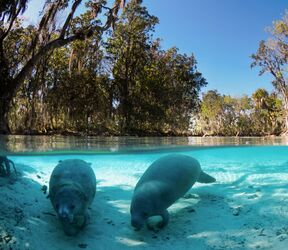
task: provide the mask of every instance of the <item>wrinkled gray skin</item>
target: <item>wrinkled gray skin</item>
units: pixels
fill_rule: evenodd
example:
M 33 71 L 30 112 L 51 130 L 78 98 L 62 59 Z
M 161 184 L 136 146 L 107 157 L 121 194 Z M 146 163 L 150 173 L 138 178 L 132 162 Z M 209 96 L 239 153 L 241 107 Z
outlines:
M 74 235 L 84 228 L 88 218 L 87 209 L 91 204 L 95 196 L 96 190 L 96 177 L 90 165 L 86 161 L 75 159 L 60 161 L 58 165 L 54 169 L 50 178 L 49 187 L 49 197 L 54 208 L 63 227 L 64 232 L 68 235 Z
M 130 209 L 131 217 L 131 225 L 137 230 L 141 229 L 149 217 L 159 215 L 162 217 L 162 222 L 157 226 L 161 228 L 167 225 L 169 220 L 169 214 L 167 210 L 175 201 L 181 197 L 193 186 L 195 182 L 210 183 L 217 181 L 215 179 L 202 171 L 199 162 L 195 159 L 188 156 L 177 154 L 172 154 L 161 158 L 152 163 L 145 172 L 136 185 L 133 196 Z

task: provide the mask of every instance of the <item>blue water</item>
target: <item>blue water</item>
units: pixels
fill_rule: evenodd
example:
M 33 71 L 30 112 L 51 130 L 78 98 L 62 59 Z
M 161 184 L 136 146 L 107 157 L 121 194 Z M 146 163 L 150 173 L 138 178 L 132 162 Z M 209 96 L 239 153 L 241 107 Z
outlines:
M 137 181 L 151 163 L 162 156 L 173 153 L 185 154 L 196 158 L 200 163 L 204 171 L 214 176 L 217 180 L 217 184 L 230 183 L 235 183 L 248 175 L 252 184 L 254 177 L 263 174 L 269 175 L 282 173 L 287 175 L 288 167 L 288 146 L 238 146 L 228 147 L 222 146 L 220 147 L 194 148 L 190 150 L 186 149 L 171 150 L 145 151 L 127 153 L 91 154 L 85 154 L 85 150 L 78 154 L 59 154 L 54 155 L 50 153 L 49 155 L 32 155 L 28 156 L 22 155 L 13 155 L 8 157 L 15 163 L 18 170 L 35 175 L 39 172 L 43 173 L 47 179 L 59 160 L 72 159 L 81 159 L 91 163 L 98 179 L 104 186 L 124 185 L 133 190 Z
M 288 214 L 287 202 L 288 176 L 288 146 L 273 146 L 269 145 L 253 146 L 246 145 L 230 146 L 223 145 L 215 147 L 184 147 L 166 148 L 156 147 L 152 150 L 142 149 L 112 152 L 94 151 L 61 151 L 37 154 L 13 153 L 9 154 L 9 159 L 13 160 L 18 170 L 22 172 L 24 177 L 32 180 L 40 185 L 47 184 L 51 173 L 59 160 L 70 159 L 82 159 L 91 163 L 97 177 L 97 194 L 91 210 L 93 222 L 81 236 L 71 246 L 71 240 L 61 238 L 61 229 L 55 232 L 55 220 L 44 217 L 42 225 L 45 230 L 39 234 L 39 241 L 44 240 L 48 232 L 63 244 L 58 247 L 47 242 L 40 248 L 47 249 L 79 249 L 78 242 L 87 242 L 89 246 L 100 244 L 105 249 L 190 249 L 191 243 L 197 249 L 269 249 L 282 250 L 287 246 L 288 234 L 287 226 Z M 157 233 L 156 241 L 155 234 L 144 230 L 140 233 L 134 232 L 129 223 L 130 219 L 129 208 L 134 186 L 143 173 L 152 162 L 162 156 L 175 152 L 191 156 L 199 161 L 204 171 L 215 177 L 217 181 L 212 184 L 196 184 L 191 190 L 192 198 L 181 199 L 169 209 L 171 215 L 170 222 L 167 228 Z M 53 212 L 48 200 L 42 200 L 40 209 Z M 30 231 L 36 235 L 38 227 L 30 225 Z M 107 223 L 107 218 L 113 220 L 114 227 Z M 38 245 L 32 241 L 31 246 Z M 26 191 L 29 193 L 29 184 Z
M 10 159 L 14 161 L 16 165 L 20 164 L 28 165 L 33 168 L 36 168 L 40 170 L 51 169 L 56 166 L 58 161 L 61 160 L 74 158 L 81 159 L 91 163 L 95 170 L 103 170 L 107 169 L 117 171 L 137 171 L 141 169 L 143 170 L 155 160 L 162 156 L 173 153 L 185 154 L 196 158 L 201 164 L 204 169 L 215 172 L 223 170 L 229 170 L 253 171 L 253 167 L 263 166 L 263 171 L 265 171 L 265 166 L 272 170 L 272 167 L 280 167 L 288 164 L 288 146 L 240 146 L 222 147 L 192 148 L 191 150 L 187 149 L 183 150 L 179 149 L 175 150 L 160 150 L 125 153 L 93 154 L 85 154 L 85 150 L 79 154 L 61 154 L 59 151 L 56 155 L 51 154 L 31 155 L 26 156 L 25 154 L 8 156 Z

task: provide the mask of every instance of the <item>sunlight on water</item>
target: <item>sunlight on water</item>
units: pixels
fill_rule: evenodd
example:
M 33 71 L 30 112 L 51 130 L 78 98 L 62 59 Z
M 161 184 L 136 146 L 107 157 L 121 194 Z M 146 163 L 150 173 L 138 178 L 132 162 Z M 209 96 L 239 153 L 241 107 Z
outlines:
M 18 191 L 16 199 L 8 188 L 6 191 L 2 185 L 3 197 L 7 196 L 6 213 L 16 206 L 20 207 L 25 204 L 24 208 L 28 217 L 25 222 L 30 231 L 37 233 L 37 240 L 29 242 L 33 247 L 39 244 L 38 239 L 46 239 L 48 231 L 51 238 L 62 235 L 61 229 L 54 230 L 57 225 L 56 217 L 50 217 L 54 212 L 49 201 L 41 192 L 41 185 L 48 185 L 51 172 L 60 160 L 71 159 L 81 159 L 91 163 L 97 178 L 97 191 L 95 201 L 91 209 L 92 222 L 83 236 L 90 245 L 96 245 L 98 239 L 102 239 L 103 249 L 128 249 L 135 247 L 142 249 L 154 247 L 158 249 L 178 249 L 188 248 L 192 244 L 197 244 L 204 249 L 283 249 L 284 241 L 288 236 L 288 232 L 283 222 L 288 220 L 287 200 L 288 174 L 288 147 L 285 142 L 278 139 L 271 145 L 258 139 L 248 144 L 244 143 L 216 143 L 189 144 L 189 138 L 180 138 L 172 142 L 167 138 L 160 140 L 146 139 L 146 143 L 128 145 L 129 143 L 111 146 L 120 149 L 116 152 L 104 151 L 109 147 L 96 149 L 95 144 L 92 149 L 76 143 L 69 147 L 55 147 L 50 152 L 46 143 L 41 149 L 35 148 L 35 137 L 32 144 L 24 144 L 22 140 L 19 147 L 16 142 L 6 144 L 5 150 L 9 151 L 8 156 L 15 164 L 18 171 L 22 173 L 23 178 L 16 183 L 13 188 Z M 151 163 L 162 156 L 175 152 L 191 156 L 199 161 L 204 171 L 215 177 L 217 181 L 211 184 L 204 184 L 196 183 L 187 195 L 180 199 L 168 209 L 170 216 L 170 221 L 168 227 L 157 234 L 148 231 L 134 232 L 130 225 L 130 203 L 136 183 Z M 53 245 L 47 242 L 43 250 L 53 249 Z M 276 246 L 271 240 L 272 235 L 280 243 Z M 70 247 L 69 242 L 64 241 L 63 246 Z M 23 230 L 16 231 L 25 238 Z M 34 209 L 35 203 L 40 209 Z M 34 155 L 33 152 L 42 152 Z M 11 208 L 9 204 L 13 201 Z
M 243 182 L 249 180 L 251 183 L 259 185 L 263 180 L 263 174 L 266 174 L 265 179 L 267 185 L 276 181 L 281 173 L 281 177 L 287 179 L 288 165 L 288 146 L 255 146 L 243 147 L 239 146 L 237 147 L 217 147 L 202 149 L 199 148 L 182 151 L 178 149 L 176 152 L 191 156 L 197 159 L 200 163 L 203 169 L 211 174 L 217 179 L 219 184 L 231 183 L 234 185 L 239 185 Z M 101 187 L 102 186 L 122 186 L 122 189 L 132 189 L 147 167 L 154 161 L 160 157 L 173 152 L 173 151 L 160 150 L 156 152 L 143 151 L 145 152 L 136 152 L 117 154 L 79 154 L 35 155 L 14 155 L 9 157 L 16 165 L 19 170 L 23 170 L 28 178 L 32 178 L 39 182 L 39 178 L 37 178 L 36 173 L 41 172 L 49 174 L 60 160 L 71 159 L 81 159 L 91 163 Z

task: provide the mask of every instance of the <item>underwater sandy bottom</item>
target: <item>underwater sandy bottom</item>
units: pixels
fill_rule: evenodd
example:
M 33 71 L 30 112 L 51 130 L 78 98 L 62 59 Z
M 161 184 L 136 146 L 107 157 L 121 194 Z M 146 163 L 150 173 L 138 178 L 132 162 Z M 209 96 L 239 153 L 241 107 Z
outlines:
M 252 147 L 250 148 L 224 148 L 182 152 L 182 154 L 193 156 L 199 160 L 203 170 L 216 178 L 217 182 L 210 184 L 195 184 L 189 192 L 168 209 L 170 213 L 170 221 L 167 227 L 159 231 L 150 231 L 144 228 L 140 231 L 134 231 L 130 224 L 130 218 L 129 209 L 134 187 L 141 175 L 152 162 L 167 153 L 138 154 L 84 155 L 30 156 L 15 156 L 11 157 L 21 175 L 17 177 L 13 176 L 9 179 L 0 178 L 0 249 L 38 249 L 42 250 L 87 249 L 222 249 L 288 249 L 288 147 Z M 42 185 L 48 185 L 51 173 L 57 162 L 68 158 L 73 159 L 82 159 L 91 163 L 97 178 L 97 191 L 95 199 L 89 211 L 90 215 L 90 222 L 84 230 L 74 237 L 66 236 L 63 231 L 49 200 L 41 189 Z

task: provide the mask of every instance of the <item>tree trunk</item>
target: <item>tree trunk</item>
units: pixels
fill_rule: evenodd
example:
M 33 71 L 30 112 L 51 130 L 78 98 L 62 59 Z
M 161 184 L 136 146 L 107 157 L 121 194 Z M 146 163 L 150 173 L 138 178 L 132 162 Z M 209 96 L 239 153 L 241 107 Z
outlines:
M 11 82 L 9 76 L 9 72 L 6 61 L 4 55 L 3 45 L 3 41 L 4 40 L 0 39 L 0 134 L 10 134 L 10 129 L 8 123 L 8 113 L 10 108 L 10 104 L 12 100 L 12 95 L 10 95 L 9 87 Z
M 285 127 L 284 134 L 287 135 L 288 135 L 288 105 L 285 105 L 284 111 L 285 115 L 285 116 L 284 120 L 285 118 L 284 124 L 285 122 Z
M 287 91 L 283 91 L 283 99 L 284 115 L 284 123 L 285 127 L 284 132 L 285 135 L 288 135 L 288 96 Z
M 11 133 L 8 122 L 8 115 L 10 107 L 10 105 L 12 98 L 11 98 L 4 94 L 6 93 L 1 92 L 0 95 L 0 134 L 9 134 Z
M 287 136 L 288 134 L 288 110 L 286 110 L 285 124 L 285 132 L 284 132 Z
M 128 86 L 127 82 L 123 81 L 122 85 L 121 102 L 121 114 L 122 118 L 121 131 L 123 133 L 130 133 L 131 121 L 131 108 L 129 98 L 129 93 Z
M 73 41 L 78 39 L 82 39 L 81 34 L 77 34 L 72 36 L 65 39 L 61 38 L 61 37 L 50 42 L 39 50 L 37 54 L 32 57 L 28 61 L 18 74 L 13 79 L 9 78 L 8 68 L 5 63 L 5 60 L 0 56 L 0 80 L 1 78 L 0 87 L 0 134 L 8 134 L 11 132 L 8 123 L 8 115 L 11 104 L 13 98 L 16 94 L 21 85 L 29 74 L 30 74 L 34 67 L 40 60 L 44 56 L 49 52 L 55 49 L 63 46 Z M 1 55 L 1 48 L 0 53 Z M 0 44 L 1 47 L 1 41 Z

